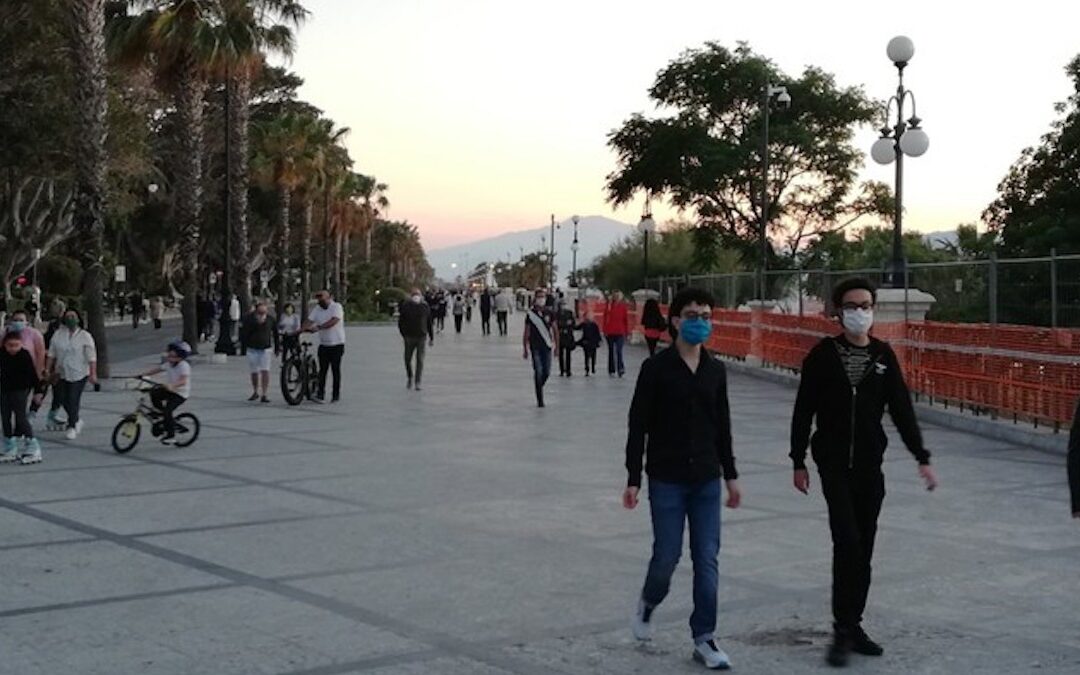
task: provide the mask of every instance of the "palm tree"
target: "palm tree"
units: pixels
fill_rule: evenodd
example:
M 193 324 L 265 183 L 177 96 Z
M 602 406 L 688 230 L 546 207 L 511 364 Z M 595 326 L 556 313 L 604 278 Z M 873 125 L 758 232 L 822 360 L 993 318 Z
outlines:
M 109 28 L 109 48 L 120 62 L 139 66 L 152 65 L 160 83 L 173 94 L 178 128 L 174 170 L 175 200 L 174 215 L 181 239 L 183 339 L 197 349 L 196 296 L 198 290 L 200 221 L 203 197 L 202 165 L 203 149 L 203 107 L 208 73 L 220 53 L 220 4 L 215 0 L 129 0 L 130 4 L 145 8 L 141 15 L 117 17 Z
M 106 162 L 107 109 L 105 30 L 105 0 L 70 0 L 66 5 L 69 37 L 75 70 L 75 86 L 74 99 L 78 129 L 74 135 L 75 195 L 74 225 L 79 239 L 80 260 L 83 272 L 82 295 L 90 332 L 95 337 L 99 377 L 109 377 L 108 353 L 104 322 L 103 290 L 105 273 L 102 264 Z
M 303 167 L 304 179 L 302 197 L 304 205 L 301 238 L 301 315 L 306 316 L 307 302 L 311 292 L 310 283 L 311 249 L 315 200 L 318 196 L 324 194 L 337 172 L 348 167 L 351 163 L 345 150 L 339 143 L 350 131 L 346 128 L 335 128 L 334 121 L 324 118 L 308 118 L 306 143 L 308 148 Z
M 232 260 L 228 261 L 231 283 L 238 296 L 243 311 L 251 305 L 251 278 L 248 266 L 250 247 L 248 228 L 249 146 L 249 127 L 252 79 L 264 63 L 265 54 L 273 53 L 290 57 L 296 43 L 291 27 L 298 27 L 308 14 L 301 4 L 292 0 L 220 0 L 221 47 L 217 66 L 226 78 L 229 118 L 227 123 L 232 134 L 227 170 L 229 175 L 228 208 L 232 225 Z
M 277 192 L 278 200 L 279 267 L 278 272 L 279 291 L 275 309 L 280 314 L 288 295 L 290 227 L 290 212 L 293 193 L 304 183 L 306 170 L 312 160 L 309 142 L 311 119 L 308 115 L 297 113 L 286 113 L 265 124 L 254 127 L 255 149 L 253 163 L 253 169 L 258 183 Z

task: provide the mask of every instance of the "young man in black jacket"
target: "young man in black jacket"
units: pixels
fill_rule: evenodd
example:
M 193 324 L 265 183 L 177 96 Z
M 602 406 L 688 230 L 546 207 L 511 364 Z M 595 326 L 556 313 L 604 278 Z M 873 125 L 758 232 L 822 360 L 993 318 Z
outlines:
M 650 639 L 652 612 L 666 596 L 682 549 L 684 523 L 689 522 L 693 576 L 694 611 L 690 618 L 695 660 L 712 669 L 730 669 L 730 660 L 714 641 L 717 616 L 718 556 L 720 545 L 721 477 L 728 490 L 727 507 L 738 508 L 741 498 L 733 453 L 725 367 L 702 347 L 710 334 L 713 298 L 703 290 L 688 288 L 677 293 L 669 310 L 675 346 L 646 361 L 641 368 L 629 415 L 629 431 L 626 449 L 627 486 L 623 495 L 623 507 L 630 509 L 637 507 L 644 454 L 647 458 L 650 509 L 654 538 L 653 551 L 634 623 L 634 636 L 640 640 Z
M 871 565 L 878 518 L 885 493 L 882 460 L 887 441 L 881 422 L 886 406 L 906 446 L 919 463 L 919 472 L 929 490 L 935 489 L 937 483 L 928 452 L 924 447 L 911 400 L 897 357 L 889 345 L 870 336 L 877 289 L 866 279 L 847 279 L 834 288 L 832 303 L 843 327 L 843 335 L 823 339 L 805 358 L 792 424 L 790 456 L 794 464 L 795 489 L 807 495 L 811 482 L 805 462 L 807 446 L 811 445 L 828 508 L 833 542 L 832 606 L 834 617 L 834 639 L 826 657 L 831 666 L 846 666 L 850 652 L 879 657 L 884 650 L 863 631 L 861 624 L 871 581 Z M 816 420 L 816 430 L 811 439 L 811 426 Z
M 418 288 L 413 290 L 410 298 L 402 302 L 399 307 L 399 331 L 404 341 L 404 356 L 407 378 L 407 389 L 421 390 L 426 347 L 432 326 L 431 309 Z M 415 353 L 415 372 L 412 366 Z

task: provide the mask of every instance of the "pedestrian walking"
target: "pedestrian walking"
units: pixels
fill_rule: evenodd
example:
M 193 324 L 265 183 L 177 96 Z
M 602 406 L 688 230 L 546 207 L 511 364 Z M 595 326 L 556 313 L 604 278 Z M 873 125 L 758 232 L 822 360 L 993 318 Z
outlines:
M 621 291 L 616 290 L 607 305 L 605 313 L 603 331 L 608 344 L 608 376 L 621 378 L 625 375 L 624 350 L 626 338 L 629 333 L 629 309 Z
M 659 341 L 663 334 L 667 329 L 667 322 L 660 309 L 659 302 L 653 298 L 649 298 L 644 304 L 641 321 L 644 335 L 647 344 L 650 357 L 655 355 Z
M 421 390 L 427 340 L 431 326 L 431 311 L 419 289 L 413 289 L 410 298 L 402 302 L 399 308 L 399 330 L 404 342 L 404 358 L 407 377 L 407 389 Z M 415 370 L 413 365 L 415 357 Z
M 267 303 L 259 301 L 242 322 L 239 331 L 241 345 L 245 348 L 249 366 L 252 391 L 249 401 L 269 402 L 268 394 L 274 342 L 275 321 L 269 314 Z
M 151 301 L 149 314 L 155 330 L 159 330 L 162 326 L 162 320 L 164 309 L 164 304 L 160 296 L 155 296 Z
M 38 378 L 38 382 L 31 396 L 28 415 L 29 421 L 32 427 L 47 392 L 47 380 L 45 376 L 47 356 L 47 348 L 43 334 L 36 328 L 32 326 L 26 310 L 16 310 L 10 314 L 7 326 L 7 331 L 19 333 L 21 337 L 22 346 L 31 356 Z
M 596 375 L 597 352 L 602 342 L 602 336 L 600 327 L 596 322 L 592 310 L 586 307 L 581 321 L 576 328 L 583 333 L 579 343 L 584 353 L 585 376 Z
M 475 299 L 474 293 L 470 290 L 465 295 L 465 318 L 466 322 L 471 324 Z
M 559 357 L 560 377 L 572 377 L 572 355 L 576 345 L 575 333 L 576 327 L 576 318 L 570 309 L 564 308 L 559 310 L 557 315 L 559 339 L 559 346 L 558 351 Z
M 493 303 L 496 314 L 498 327 L 500 336 L 508 336 L 508 318 L 512 308 L 513 301 L 511 296 L 505 289 L 493 298 Z
M 1080 402 L 1078 402 L 1071 428 L 1068 449 L 1067 465 L 1068 479 L 1071 495 L 1071 508 L 1074 519 L 1080 519 Z
M 0 452 L 0 463 L 18 462 L 22 464 L 38 463 L 42 461 L 40 444 L 35 437 L 27 415 L 29 399 L 39 384 L 39 372 L 34 365 L 33 358 L 23 345 L 22 333 L 14 331 L 4 333 L 2 348 L 0 352 L 0 414 L 5 445 Z
M 538 407 L 545 407 L 543 389 L 550 376 L 553 350 L 558 348 L 558 336 L 555 315 L 546 305 L 547 294 L 545 289 L 539 287 L 535 294 L 533 307 L 527 311 L 524 327 L 523 342 L 523 358 L 527 360 L 531 357 L 534 376 L 535 393 Z
M 741 496 L 733 449 L 725 366 L 702 348 L 711 331 L 712 296 L 700 289 L 686 288 L 678 293 L 671 304 L 671 321 L 676 329 L 675 346 L 642 364 L 630 410 L 626 458 L 628 478 L 622 501 L 627 510 L 637 507 L 642 479 L 643 458 L 647 457 L 648 490 L 653 536 L 652 555 L 636 611 L 633 630 L 637 640 L 651 639 L 653 612 L 669 593 L 670 583 L 682 551 L 683 531 L 688 522 L 693 574 L 693 611 L 690 620 L 694 659 L 711 669 L 730 669 L 730 658 L 715 642 L 721 521 L 722 478 L 728 491 L 727 508 L 739 508 Z
M 884 650 L 866 634 L 861 625 L 871 583 L 871 566 L 879 516 L 885 494 L 882 461 L 887 439 L 881 423 L 886 406 L 906 446 L 919 463 L 919 472 L 929 491 L 937 485 L 899 362 L 890 345 L 870 336 L 877 289 L 867 279 L 855 278 L 843 281 L 833 290 L 832 303 L 843 329 L 842 335 L 825 338 L 810 351 L 804 362 L 792 423 L 790 456 L 794 466 L 794 487 L 807 495 L 811 484 L 805 461 L 812 425 L 816 425 L 811 444 L 828 510 L 833 543 L 832 605 L 835 635 L 826 655 L 828 664 L 838 667 L 846 666 L 851 652 L 879 657 Z
M 427 328 L 428 338 L 428 345 L 433 346 L 435 341 L 436 325 L 435 315 L 437 304 L 437 295 L 433 290 L 429 289 L 425 296 L 425 301 L 429 308 Z
M 278 322 L 278 330 L 280 337 L 280 345 L 283 360 L 288 359 L 291 354 L 298 352 L 300 348 L 299 339 L 302 327 L 300 316 L 295 312 L 295 306 L 291 303 L 286 303 L 282 310 L 282 314 Z
M 340 401 L 341 379 L 341 365 L 346 341 L 344 319 L 344 310 L 341 304 L 334 301 L 329 290 L 321 290 L 315 294 L 317 305 L 309 312 L 308 329 L 313 332 L 318 332 L 320 344 L 318 349 L 319 371 L 319 382 L 318 393 L 314 400 L 319 403 L 324 402 L 326 397 L 326 384 L 328 372 L 332 370 L 334 380 L 332 394 L 332 403 Z
M 479 305 L 479 309 L 481 317 L 482 327 L 482 334 L 486 336 L 491 334 L 491 330 L 492 298 L 492 293 L 490 289 L 485 288 L 480 295 Z
M 143 298 L 137 291 L 130 294 L 130 305 L 132 321 L 132 328 L 137 329 L 140 322 L 143 311 Z
M 97 384 L 97 367 L 96 344 L 90 333 L 84 329 L 82 317 L 77 310 L 67 309 L 63 316 L 63 327 L 58 329 L 52 337 L 48 351 L 47 368 L 54 390 L 52 403 L 48 418 L 49 425 L 53 427 L 66 426 L 66 439 L 75 440 L 83 428 L 83 421 L 80 416 L 81 400 L 86 384 Z M 66 414 L 66 421 L 62 423 L 58 418 L 58 412 L 62 407 Z
M 454 318 L 455 332 L 460 335 L 462 331 L 464 317 L 466 310 L 466 302 L 464 297 L 459 293 L 452 298 L 453 305 L 452 310 Z

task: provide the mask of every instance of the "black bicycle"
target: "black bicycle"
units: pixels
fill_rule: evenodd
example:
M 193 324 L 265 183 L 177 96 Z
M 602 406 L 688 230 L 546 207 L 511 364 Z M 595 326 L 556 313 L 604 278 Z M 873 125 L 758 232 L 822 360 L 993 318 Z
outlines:
M 283 397 L 289 405 L 298 405 L 306 399 L 313 399 L 318 392 L 318 365 L 315 357 L 311 352 L 311 342 L 300 339 L 298 347 L 286 350 L 283 354 L 282 365 L 280 375 L 280 383 Z
M 133 377 L 147 386 L 139 387 L 140 399 L 134 412 L 123 417 L 113 430 L 111 441 L 113 448 L 117 453 L 125 454 L 133 449 L 140 439 L 142 428 L 141 421 L 145 418 L 150 424 L 151 434 L 155 437 L 161 437 L 165 434 L 164 413 L 149 402 L 149 394 L 161 385 L 149 378 Z M 194 414 L 187 412 L 174 416 L 174 444 L 178 447 L 186 447 L 194 443 L 200 433 L 200 422 Z

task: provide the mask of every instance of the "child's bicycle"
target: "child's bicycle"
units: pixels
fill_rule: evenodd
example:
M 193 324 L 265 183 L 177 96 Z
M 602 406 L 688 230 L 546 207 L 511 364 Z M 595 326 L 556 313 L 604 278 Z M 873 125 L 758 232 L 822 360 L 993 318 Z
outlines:
M 318 367 L 315 357 L 310 352 L 311 342 L 302 339 L 291 349 L 286 349 L 283 354 L 280 376 L 280 384 L 283 396 L 287 403 L 294 406 L 302 403 L 305 398 L 311 399 L 316 395 L 318 387 Z
M 155 437 L 160 437 L 165 433 L 163 412 L 152 405 L 149 401 L 149 393 L 161 385 L 148 378 L 136 377 L 138 381 L 148 385 L 139 387 L 140 399 L 134 412 L 123 417 L 113 430 L 112 437 L 112 446 L 117 453 L 124 454 L 133 449 L 140 439 L 142 428 L 141 421 L 145 418 L 150 424 L 150 432 Z M 174 416 L 174 445 L 178 447 L 186 447 L 194 443 L 200 433 L 200 423 L 197 417 L 188 411 Z

